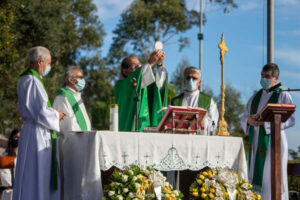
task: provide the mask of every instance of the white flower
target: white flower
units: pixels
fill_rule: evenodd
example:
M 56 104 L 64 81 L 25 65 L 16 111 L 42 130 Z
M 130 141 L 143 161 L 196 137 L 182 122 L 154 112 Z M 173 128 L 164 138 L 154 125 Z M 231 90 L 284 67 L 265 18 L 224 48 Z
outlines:
M 138 200 L 138 198 L 134 198 L 133 200 Z
M 131 191 L 129 194 L 130 199 L 131 198 L 135 197 L 134 196 L 134 195 Z
M 128 176 L 126 175 L 122 175 L 122 180 L 123 182 L 127 182 L 128 178 Z
M 169 187 L 170 184 L 167 182 L 165 182 L 164 185 L 165 187 Z
M 224 200 L 223 197 L 215 197 L 214 200 Z
M 247 190 L 249 189 L 249 184 L 248 183 L 244 183 L 240 186 L 243 188 Z
M 133 178 L 133 181 L 136 181 L 138 179 L 135 175 Z
M 150 171 L 146 169 L 145 171 L 145 175 L 147 175 L 147 177 L 150 173 Z
M 138 183 L 135 183 L 135 188 L 138 188 L 142 186 Z
M 128 192 L 128 188 L 123 188 L 123 192 L 126 193 Z
M 178 190 L 174 190 L 174 192 L 175 196 L 179 196 L 179 191 Z
M 223 194 L 223 193 L 218 187 L 216 190 L 216 196 L 222 196 Z
M 112 196 L 116 193 L 113 191 L 109 191 L 108 194 L 110 196 Z
M 117 198 L 119 200 L 123 200 L 123 196 L 122 195 L 118 195 Z

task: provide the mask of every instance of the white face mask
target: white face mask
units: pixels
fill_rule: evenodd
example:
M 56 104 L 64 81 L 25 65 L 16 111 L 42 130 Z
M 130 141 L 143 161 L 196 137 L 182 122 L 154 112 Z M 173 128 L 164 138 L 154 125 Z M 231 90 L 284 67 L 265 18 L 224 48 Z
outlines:
M 194 80 L 191 78 L 185 81 L 187 82 L 185 84 L 186 90 L 191 91 L 193 91 L 197 89 L 197 80 Z
M 270 88 L 271 84 L 271 79 L 261 78 L 260 83 L 263 89 L 267 89 Z

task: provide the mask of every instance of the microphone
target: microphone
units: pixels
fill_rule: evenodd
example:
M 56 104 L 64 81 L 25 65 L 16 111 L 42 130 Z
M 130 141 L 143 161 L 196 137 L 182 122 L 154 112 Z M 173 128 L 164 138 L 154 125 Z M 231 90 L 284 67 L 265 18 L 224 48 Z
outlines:
M 137 79 L 133 77 L 130 81 L 135 88 L 137 85 L 136 80 Z
M 268 93 L 272 91 L 276 91 L 275 90 L 283 85 L 282 81 L 281 83 L 280 81 L 279 83 L 267 89 L 266 90 L 267 94 Z

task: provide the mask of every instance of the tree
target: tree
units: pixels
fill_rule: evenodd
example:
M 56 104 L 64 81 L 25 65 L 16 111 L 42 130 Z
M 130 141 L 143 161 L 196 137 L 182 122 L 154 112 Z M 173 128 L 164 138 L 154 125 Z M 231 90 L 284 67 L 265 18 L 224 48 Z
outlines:
M 185 68 L 189 67 L 190 65 L 189 60 L 187 58 L 183 58 L 179 64 L 178 65 L 175 71 L 172 76 L 171 82 L 174 84 L 176 92 L 177 90 L 179 94 L 183 92 L 185 88 L 184 83 L 184 72 Z
M 160 41 L 164 44 L 169 44 L 174 43 L 173 38 L 178 35 L 179 37 L 176 43 L 179 45 L 179 50 L 185 47 L 189 42 L 188 38 L 182 36 L 181 34 L 195 26 L 199 26 L 199 12 L 187 9 L 185 0 L 134 0 L 129 7 L 123 12 L 119 23 L 114 31 L 115 37 L 113 37 L 113 42 L 110 48 L 109 55 L 109 62 L 113 64 L 118 63 L 121 58 L 128 54 L 128 51 L 132 50 L 140 55 L 147 56 L 153 49 L 155 41 Z M 224 12 L 229 12 L 231 8 L 237 7 L 233 0 L 210 0 L 211 3 L 214 2 L 224 7 Z M 204 22 L 205 20 L 205 14 L 204 16 Z
M 35 0 L 26 1 L 16 0 L 2 0 L 0 3 L 1 8 L 0 12 L 1 30 L 0 58 L 1 64 L 0 68 L 1 72 L 0 83 L 1 108 L 0 115 L 0 122 L 3 129 L 9 131 L 7 128 L 21 127 L 21 120 L 19 120 L 17 109 L 17 99 L 16 88 L 20 73 L 25 69 L 27 58 L 28 49 L 34 46 L 45 46 L 50 50 L 52 57 L 52 68 L 51 72 L 45 79 L 47 91 L 52 102 L 61 84 L 62 76 L 67 66 L 71 64 L 81 63 L 87 77 L 90 82 L 95 81 L 89 72 L 89 68 L 88 64 L 93 61 L 95 63 L 101 63 L 98 50 L 102 46 L 104 33 L 103 27 L 96 14 L 96 7 L 91 0 L 53 0 L 49 1 Z M 95 55 L 89 56 L 86 52 L 91 50 L 96 51 Z M 2 26 L 2 22 L 5 22 L 6 26 Z M 107 80 L 103 79 L 104 83 Z

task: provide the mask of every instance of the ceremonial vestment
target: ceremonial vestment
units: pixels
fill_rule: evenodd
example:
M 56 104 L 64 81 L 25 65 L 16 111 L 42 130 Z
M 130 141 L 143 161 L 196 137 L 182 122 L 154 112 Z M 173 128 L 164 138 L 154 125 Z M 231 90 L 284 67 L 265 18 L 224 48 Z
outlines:
M 29 67 L 20 79 L 18 85 L 18 109 L 24 124 L 21 130 L 19 141 L 16 170 L 16 174 L 14 186 L 13 200 L 60 200 L 60 190 L 59 173 L 56 174 L 50 171 L 55 169 L 58 173 L 58 166 L 52 165 L 57 157 L 53 157 L 52 150 L 54 147 L 56 150 L 56 143 L 52 144 L 51 137 L 55 139 L 56 134 L 51 136 L 50 130 L 60 131 L 59 124 L 59 113 L 54 109 L 50 107 L 50 103 L 41 78 L 35 70 Z M 57 184 L 57 189 L 53 189 L 54 186 L 51 183 L 51 177 Z M 54 174 L 54 178 L 50 176 Z
M 79 163 L 74 163 L 77 157 L 84 157 L 89 155 L 81 156 L 82 152 L 83 152 L 80 147 L 82 141 L 78 140 L 74 137 L 70 137 L 70 131 L 91 131 L 91 125 L 90 120 L 87 114 L 83 101 L 81 97 L 81 93 L 76 91 L 67 85 L 65 88 L 61 88 L 58 93 L 54 101 L 53 106 L 55 109 L 62 110 L 66 115 L 62 121 L 60 121 L 60 131 L 58 140 L 60 149 L 60 160 L 62 164 L 61 166 L 62 182 L 63 193 L 62 195 L 63 199 L 81 200 L 86 199 L 84 190 L 82 186 L 83 179 L 82 175 L 84 170 L 84 165 Z M 77 195 L 81 193 L 81 196 Z
M 264 90 L 260 90 L 251 97 L 248 102 L 243 115 L 240 120 L 241 127 L 242 127 L 246 135 L 249 135 L 250 141 L 248 164 L 248 170 L 249 182 L 253 184 L 254 187 L 257 191 L 262 192 L 262 199 L 267 200 L 271 200 L 271 155 L 270 136 L 271 130 L 271 126 L 270 122 L 265 122 L 263 126 L 259 126 L 255 127 L 249 125 L 247 122 L 250 115 L 260 113 L 267 103 L 292 104 L 292 99 L 289 93 L 277 91 L 268 93 Z M 284 130 L 295 125 L 295 120 L 294 113 L 287 121 L 281 124 L 281 140 L 282 184 L 282 200 L 288 200 L 288 191 L 287 172 L 288 150 L 288 146 L 286 136 Z
M 138 102 L 138 130 L 142 132 L 145 127 L 156 126 L 162 117 L 163 113 L 157 114 L 157 111 L 161 109 L 167 100 L 167 85 L 166 81 L 155 80 L 151 67 L 148 63 L 132 72 L 125 78 L 116 82 L 114 89 L 115 100 L 119 107 L 119 131 L 135 131 L 135 121 L 136 115 L 134 98 L 136 97 L 136 92 L 138 92 L 139 101 Z M 134 88 L 132 83 L 133 77 L 136 81 L 136 87 Z M 162 85 L 156 84 L 156 82 L 165 82 Z M 165 80 L 167 79 L 165 76 Z

